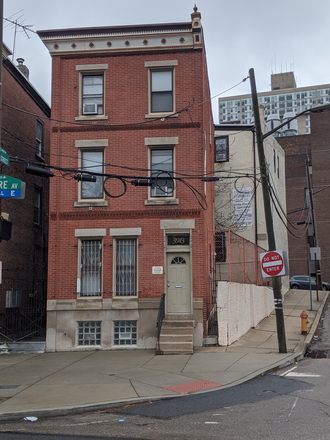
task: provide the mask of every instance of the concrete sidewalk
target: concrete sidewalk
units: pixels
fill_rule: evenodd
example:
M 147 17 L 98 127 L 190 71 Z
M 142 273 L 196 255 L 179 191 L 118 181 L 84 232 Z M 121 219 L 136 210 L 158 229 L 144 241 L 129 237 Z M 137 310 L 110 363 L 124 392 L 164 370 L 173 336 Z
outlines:
M 0 356 L 0 420 L 30 416 L 41 416 L 62 414 L 120 406 L 137 402 L 149 401 L 178 396 L 189 393 L 203 392 L 236 385 L 277 368 L 283 367 L 303 357 L 317 327 L 329 292 L 319 292 L 319 302 L 314 301 L 317 293 L 313 292 L 313 311 L 310 311 L 310 291 L 293 290 L 286 293 L 284 305 L 285 326 L 288 354 L 278 354 L 275 314 L 265 319 L 255 328 L 229 347 L 203 347 L 195 350 L 194 355 L 177 355 L 155 356 L 155 350 L 128 350 L 65 352 L 37 354 L 5 355 Z M 309 334 L 302 336 L 300 314 L 305 309 L 309 316 Z

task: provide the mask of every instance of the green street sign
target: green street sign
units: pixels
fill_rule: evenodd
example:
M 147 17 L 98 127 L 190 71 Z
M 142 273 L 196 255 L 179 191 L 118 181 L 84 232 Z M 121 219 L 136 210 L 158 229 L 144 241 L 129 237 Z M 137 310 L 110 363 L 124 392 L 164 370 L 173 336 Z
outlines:
M 7 166 L 9 166 L 9 158 L 7 153 L 4 149 L 0 147 L 0 163 L 2 163 L 6 165 Z
M 25 196 L 25 183 L 18 179 L 4 175 L 0 175 L 0 198 L 16 198 L 23 199 Z

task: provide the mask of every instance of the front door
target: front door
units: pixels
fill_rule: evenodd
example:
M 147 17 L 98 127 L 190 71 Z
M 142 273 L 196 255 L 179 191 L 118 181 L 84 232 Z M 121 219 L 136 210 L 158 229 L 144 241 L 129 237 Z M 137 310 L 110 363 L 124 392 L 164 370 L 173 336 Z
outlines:
M 173 313 L 178 314 L 191 313 L 191 299 L 190 276 L 190 253 L 167 253 L 167 299 L 166 297 L 167 305 L 167 313 Z

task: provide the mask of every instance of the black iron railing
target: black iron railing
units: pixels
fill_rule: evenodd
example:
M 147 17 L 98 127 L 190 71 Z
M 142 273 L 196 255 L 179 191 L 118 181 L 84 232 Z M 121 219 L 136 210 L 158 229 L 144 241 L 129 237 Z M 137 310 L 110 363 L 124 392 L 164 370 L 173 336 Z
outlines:
M 159 348 L 159 341 L 162 324 L 163 320 L 165 316 L 165 293 L 161 295 L 161 297 L 159 307 L 156 324 L 157 332 L 157 351 Z

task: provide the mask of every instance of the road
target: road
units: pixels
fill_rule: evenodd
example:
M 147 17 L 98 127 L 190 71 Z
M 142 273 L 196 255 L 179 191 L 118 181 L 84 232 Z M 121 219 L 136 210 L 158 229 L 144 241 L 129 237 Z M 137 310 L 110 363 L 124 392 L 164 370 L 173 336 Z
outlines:
M 53 440 L 116 439 L 174 439 L 243 439 L 250 440 L 310 439 L 317 440 L 330 439 L 330 395 L 329 391 L 330 371 L 330 359 L 312 359 L 308 358 L 297 364 L 238 386 L 216 391 L 177 398 L 145 405 L 130 406 L 126 408 L 76 415 L 40 419 L 36 422 L 14 421 L 0 423 L 0 440 L 38 440 L 49 439 Z

